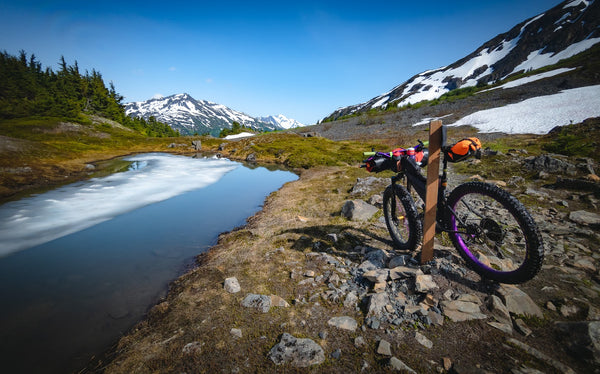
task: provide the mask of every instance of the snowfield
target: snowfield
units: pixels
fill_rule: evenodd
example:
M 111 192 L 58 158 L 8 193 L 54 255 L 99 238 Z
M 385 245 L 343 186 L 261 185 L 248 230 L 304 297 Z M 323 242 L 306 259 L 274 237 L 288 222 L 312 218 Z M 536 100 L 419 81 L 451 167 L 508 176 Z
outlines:
M 510 134 L 526 133 L 537 134 L 545 134 L 556 126 L 563 126 L 572 123 L 578 123 L 588 118 L 600 116 L 600 85 L 596 85 L 566 90 L 556 94 L 528 99 L 521 102 L 501 107 L 484 110 L 471 114 L 448 126 L 470 125 L 477 128 L 481 132 L 487 133 L 492 132 L 502 132 Z
M 254 133 L 244 132 L 241 133 L 232 135 L 228 135 L 223 139 L 229 140 L 233 139 L 237 139 L 241 138 L 250 137 L 255 135 Z

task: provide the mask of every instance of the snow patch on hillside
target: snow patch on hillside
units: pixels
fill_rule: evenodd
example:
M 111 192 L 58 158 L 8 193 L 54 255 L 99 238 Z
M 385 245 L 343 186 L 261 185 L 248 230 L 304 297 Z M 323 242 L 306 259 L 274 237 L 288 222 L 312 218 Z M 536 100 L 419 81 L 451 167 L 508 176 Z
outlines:
M 531 98 L 515 104 L 480 111 L 469 115 L 448 126 L 469 125 L 475 127 L 482 133 L 501 132 L 511 134 L 525 133 L 538 134 L 545 134 L 554 127 L 581 122 L 587 118 L 600 116 L 600 85 L 591 86 L 565 90 L 557 94 Z
M 229 140 L 233 139 L 237 139 L 249 137 L 256 135 L 254 133 L 244 132 L 241 133 L 232 135 L 228 135 L 223 139 Z
M 515 80 L 499 86 L 487 90 L 479 91 L 478 93 L 486 92 L 492 90 L 501 88 L 506 89 L 515 87 L 536 81 L 542 79 L 550 77 L 557 75 L 574 70 L 576 68 L 560 68 L 554 70 L 538 74 L 533 75 Z
M 565 49 L 557 53 L 543 53 L 545 48 L 531 52 L 528 57 L 527 60 L 515 67 L 512 73 L 514 73 L 525 70 L 525 71 L 534 70 L 549 65 L 555 64 L 564 59 L 571 57 L 588 49 L 600 42 L 600 38 L 590 38 L 571 45 Z

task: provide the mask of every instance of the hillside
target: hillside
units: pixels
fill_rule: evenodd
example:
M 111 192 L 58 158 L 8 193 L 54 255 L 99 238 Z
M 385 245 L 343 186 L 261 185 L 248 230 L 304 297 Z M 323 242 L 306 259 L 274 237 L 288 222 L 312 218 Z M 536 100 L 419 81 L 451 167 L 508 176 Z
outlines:
M 424 100 L 433 100 L 458 88 L 481 87 L 497 83 L 520 74 L 552 65 L 585 51 L 600 42 L 599 26 L 600 22 L 600 4 L 596 1 L 572 1 L 568 0 L 545 12 L 522 22 L 510 30 L 486 42 L 472 53 L 446 67 L 426 71 L 411 78 L 387 92 L 375 97 L 367 102 L 338 109 L 330 115 L 326 117 L 325 121 L 335 120 L 345 116 L 361 114 L 374 110 L 393 110 L 418 103 Z
M 424 129 L 430 119 L 440 119 L 446 124 L 455 124 L 463 118 L 476 112 L 522 102 L 527 99 L 549 97 L 562 91 L 582 87 L 589 87 L 598 92 L 591 100 L 600 100 L 600 89 L 591 87 L 600 85 L 600 44 L 585 51 L 561 62 L 502 80 L 493 85 L 482 87 L 473 87 L 454 90 L 434 100 L 423 101 L 417 104 L 383 110 L 375 109 L 341 117 L 336 120 L 325 121 L 320 124 L 296 130 L 298 132 L 313 132 L 333 140 L 401 137 L 408 133 Z M 589 113 L 589 117 L 600 116 L 600 102 Z M 533 115 L 540 109 L 532 106 L 529 111 Z M 507 124 L 504 132 L 509 132 L 512 124 Z M 560 125 L 567 125 L 571 121 L 566 121 Z M 541 120 L 543 113 L 539 112 Z M 535 81 L 532 77 L 539 77 Z

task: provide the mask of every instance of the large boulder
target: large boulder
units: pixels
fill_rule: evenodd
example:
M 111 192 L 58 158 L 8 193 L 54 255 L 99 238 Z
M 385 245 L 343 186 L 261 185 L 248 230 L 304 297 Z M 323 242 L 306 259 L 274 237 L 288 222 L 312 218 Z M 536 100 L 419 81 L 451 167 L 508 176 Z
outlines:
M 362 200 L 349 200 L 344 203 L 341 212 L 343 216 L 351 220 L 356 221 L 368 221 L 379 209 L 369 204 Z
M 280 342 L 271 349 L 268 356 L 276 365 L 289 364 L 296 367 L 307 367 L 319 364 L 325 360 L 325 356 L 322 347 L 312 340 L 307 338 L 299 339 L 288 333 L 283 333 Z
M 538 156 L 526 158 L 524 162 L 524 166 L 529 170 L 541 172 L 574 175 L 577 173 L 577 167 L 570 163 L 550 156 L 546 154 Z

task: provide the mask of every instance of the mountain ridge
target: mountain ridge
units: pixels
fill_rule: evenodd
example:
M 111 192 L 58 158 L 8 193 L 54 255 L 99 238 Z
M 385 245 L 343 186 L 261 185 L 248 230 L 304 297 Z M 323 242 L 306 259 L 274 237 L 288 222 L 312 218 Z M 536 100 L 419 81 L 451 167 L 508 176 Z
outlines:
M 164 97 L 155 97 L 145 101 L 137 102 L 132 102 L 125 104 L 126 115 L 147 119 L 152 116 L 161 122 L 166 123 L 174 129 L 178 130 L 182 135 L 203 134 L 208 133 L 217 137 L 222 129 L 232 127 L 233 122 L 237 122 L 241 125 L 259 131 L 271 131 L 303 126 L 298 122 L 281 115 L 255 118 L 245 113 L 234 110 L 224 105 L 204 100 L 197 100 L 185 92 Z
M 560 60 L 570 57 L 586 50 L 600 42 L 600 2 L 583 0 L 567 0 L 545 12 L 521 22 L 507 32 L 500 34 L 483 44 L 472 53 L 444 67 L 425 71 L 414 76 L 387 92 L 377 96 L 366 102 L 340 108 L 323 119 L 329 121 L 348 115 L 366 112 L 378 108 L 384 109 L 390 106 L 400 107 L 426 100 L 432 100 L 458 88 L 482 86 L 504 79 L 516 73 L 532 70 L 556 63 Z

